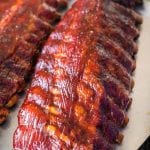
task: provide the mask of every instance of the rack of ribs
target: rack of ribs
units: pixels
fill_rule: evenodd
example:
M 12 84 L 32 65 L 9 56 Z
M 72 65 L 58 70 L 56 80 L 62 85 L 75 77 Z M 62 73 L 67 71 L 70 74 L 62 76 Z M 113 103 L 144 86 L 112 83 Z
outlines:
M 53 28 L 53 25 L 60 19 L 60 15 L 59 10 L 67 5 L 67 0 L 16 0 L 16 2 L 8 1 L 6 5 L 4 2 L 0 3 L 0 8 L 4 6 L 7 10 L 4 10 L 4 13 L 2 13 L 2 17 L 0 20 L 0 124 L 5 121 L 8 114 L 8 110 L 4 107 L 11 107 L 15 104 L 18 99 L 16 93 L 17 93 L 23 90 L 24 86 L 32 67 L 34 62 L 33 59 L 39 53 L 41 45 L 43 44 L 49 35 Z M 8 5 L 10 8 L 8 9 Z
M 139 30 L 137 25 L 142 23 L 142 17 L 134 11 L 112 1 L 100 0 L 77 0 L 70 10 L 65 15 L 62 20 L 57 26 L 55 30 L 49 37 L 42 50 L 42 53 L 38 60 L 33 78 L 25 100 L 18 114 L 18 126 L 14 134 L 13 141 L 13 146 L 14 150 L 28 149 L 37 150 L 35 149 L 48 150 L 112 150 L 117 142 L 119 144 L 123 141 L 123 136 L 120 131 L 126 126 L 129 120 L 126 113 L 131 103 L 130 93 L 133 87 L 132 73 L 135 68 L 135 63 L 134 56 L 137 52 L 137 45 L 135 41 L 139 35 Z

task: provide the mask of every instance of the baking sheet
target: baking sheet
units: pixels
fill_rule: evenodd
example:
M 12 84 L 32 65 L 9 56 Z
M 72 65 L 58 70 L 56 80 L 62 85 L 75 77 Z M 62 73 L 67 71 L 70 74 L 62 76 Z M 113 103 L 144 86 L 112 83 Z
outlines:
M 139 51 L 137 57 L 137 68 L 136 70 L 134 80 L 135 78 L 135 86 L 132 94 L 133 100 L 132 106 L 131 107 L 128 113 L 128 115 L 130 119 L 128 126 L 123 130 L 123 134 L 125 135 L 123 142 L 120 146 L 117 146 L 117 150 L 136 150 L 145 140 L 150 134 L 150 1 L 146 0 L 145 3 L 144 8 L 141 9 L 141 13 L 143 14 L 144 22 L 141 29 L 141 35 L 139 41 Z M 0 126 L 0 150 L 12 150 L 12 144 L 13 134 L 17 126 L 17 114 L 19 110 L 19 108 L 22 102 L 23 102 L 24 96 L 22 96 L 19 102 L 16 107 L 12 109 L 7 122 L 4 125 Z

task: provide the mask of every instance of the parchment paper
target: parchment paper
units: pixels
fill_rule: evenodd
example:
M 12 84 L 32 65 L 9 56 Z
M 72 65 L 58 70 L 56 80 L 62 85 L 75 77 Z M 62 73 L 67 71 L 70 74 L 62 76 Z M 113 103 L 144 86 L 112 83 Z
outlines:
M 143 9 L 141 9 L 141 13 L 143 14 L 144 22 L 141 29 L 141 35 L 139 41 L 139 51 L 137 57 L 137 68 L 135 74 L 135 85 L 132 96 L 133 98 L 133 102 L 131 107 L 128 113 L 128 115 L 130 119 L 128 126 L 123 130 L 123 134 L 125 135 L 122 145 L 118 146 L 117 145 L 117 150 L 137 150 L 138 148 L 145 140 L 150 134 L 150 2 L 146 1 L 145 0 L 145 5 Z M 17 126 L 17 115 L 19 108 L 19 107 L 23 101 L 24 97 L 25 96 L 22 96 L 19 101 L 19 102 L 16 107 L 12 109 L 9 117 L 7 123 L 6 123 L 2 126 L 0 126 L 0 150 L 12 150 L 12 144 L 13 134 Z

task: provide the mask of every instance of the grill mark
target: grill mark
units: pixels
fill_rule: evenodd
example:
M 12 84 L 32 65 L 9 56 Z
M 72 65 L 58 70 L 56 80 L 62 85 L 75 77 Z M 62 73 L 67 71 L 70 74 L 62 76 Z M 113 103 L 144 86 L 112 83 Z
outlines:
M 43 109 L 48 106 L 52 104 L 52 100 L 53 96 L 49 91 L 47 91 L 44 89 L 38 86 L 34 85 L 34 87 L 33 85 L 29 92 L 28 96 L 28 100 L 26 101 L 31 102 L 33 102 L 43 108 Z M 31 93 L 34 92 L 34 94 Z
M 33 15 L 32 18 L 33 16 L 34 22 L 33 26 L 30 30 L 30 32 L 39 36 L 41 36 L 41 39 L 43 39 L 45 35 L 44 33 L 47 32 L 49 33 L 51 30 L 51 25 L 50 25 L 46 22 L 37 17 L 38 16 Z
M 20 44 L 16 51 L 16 56 L 28 63 L 29 62 L 31 61 L 31 57 L 34 56 L 35 53 L 37 53 L 34 47 L 30 45 L 29 46 L 28 45 L 26 49 L 24 45 L 25 44 Z
M 110 26 L 111 24 L 111 27 L 119 29 L 117 28 L 120 28 L 125 35 L 131 37 L 129 38 L 135 39 L 139 36 L 140 32 L 138 28 L 131 22 L 127 20 L 121 19 L 117 16 L 118 15 L 108 13 L 107 15 L 107 12 L 104 16 L 105 20 L 104 18 L 105 23 L 104 21 L 104 26 L 106 25 Z
M 27 116 L 27 119 L 23 118 L 25 120 L 21 120 L 21 117 L 19 121 L 20 125 L 31 126 L 34 128 L 40 128 L 41 131 L 41 126 L 43 126 L 43 128 L 46 126 L 52 125 L 56 127 L 57 131 L 58 137 L 60 136 L 61 138 L 62 132 L 64 135 L 64 128 L 57 123 L 59 123 L 57 119 L 57 122 L 50 122 L 52 121 L 48 118 L 50 118 L 51 114 L 48 113 L 48 109 L 46 109 L 47 107 L 52 105 L 52 101 L 50 101 L 46 104 L 42 104 L 42 100 L 40 103 L 39 104 L 37 100 L 30 99 L 30 96 L 32 99 L 33 95 L 32 94 L 31 96 L 29 91 L 28 98 L 26 101 L 26 103 L 23 107 L 23 109 L 26 108 L 26 105 L 29 109 L 29 110 L 28 114 L 30 111 L 31 115 L 33 110 L 34 113 L 34 111 L 38 112 L 36 114 L 36 116 L 32 117 L 34 116 Z M 39 96 L 43 98 L 43 95 L 45 98 L 43 100 L 47 99 L 45 96 L 45 95 L 46 94 L 42 95 L 39 94 L 42 93 L 43 89 L 42 89 L 38 87 L 33 87 L 35 88 L 30 89 L 31 93 L 33 92 L 35 95 L 35 97 L 38 97 Z M 43 116 L 43 118 L 41 118 L 41 124 L 38 126 L 40 127 L 36 126 L 34 126 L 38 124 L 36 123 L 35 122 L 37 117 L 41 117 L 39 116 Z M 62 140 L 61 140 L 63 143 L 67 145 L 66 141 Z M 69 137 L 67 138 L 71 140 L 69 141 L 74 141 L 70 139 L 72 138 L 70 137 Z M 31 121 L 30 118 L 34 118 L 35 119 Z M 19 113 L 21 113 L 20 115 L 23 116 L 25 115 L 22 115 L 22 112 Z M 46 92 L 44 89 L 44 93 Z M 39 124 L 39 120 L 37 120 L 38 122 Z M 43 73 L 43 71 L 40 72 Z M 44 113 L 45 111 L 46 113 L 46 114 Z M 40 110 L 42 109 L 43 111 Z M 55 118 L 56 120 L 56 115 Z M 61 119 L 61 118 L 57 118 L 60 119 Z M 44 120 L 44 125 L 43 123 Z M 34 89 L 34 93 L 33 91 Z M 50 98 L 49 96 L 48 98 Z M 23 111 L 25 110 L 21 110 Z M 62 115 L 60 116 L 62 117 Z M 59 135 L 58 133 L 59 131 Z
M 108 141 L 111 143 L 119 143 L 121 142 L 123 137 L 119 132 L 118 126 L 110 120 L 108 120 L 108 119 L 104 114 L 103 119 L 101 118 L 99 126 L 99 130 L 103 133 L 104 136 L 107 140 Z M 98 93 L 99 91 L 97 87 L 96 89 L 94 88 L 95 84 L 94 86 L 95 80 L 94 82 L 91 80 L 91 82 L 88 78 L 86 79 L 86 77 L 85 78 L 83 74 L 83 79 L 84 83 L 88 84 L 87 83 L 86 80 L 88 81 L 88 83 L 92 88 L 92 89 L 96 90 L 95 93 Z M 86 73 L 90 73 L 90 72 L 94 74 L 93 70 L 88 70 L 88 72 L 87 72 L 85 68 L 85 76 L 88 74 Z M 88 100 L 87 102 L 90 107 L 90 108 L 92 108 L 92 106 L 90 106 L 90 102 Z M 90 78 L 93 79 L 96 76 L 90 76 Z M 88 93 L 87 91 L 83 91 L 83 93 Z M 101 72 L 103 72 L 105 75 L 105 73 L 102 69 Z M 89 67 L 88 64 L 86 67 L 90 68 Z M 91 59 L 93 58 L 91 57 L 90 57 Z M 95 60 L 96 62 L 96 57 Z M 92 122 L 94 123 L 93 120 Z M 97 67 L 96 65 L 95 67 Z M 92 95 L 91 97 L 93 97 Z M 89 109 L 88 111 L 90 111 Z M 95 116 L 94 114 L 93 116 Z M 98 84 L 98 81 L 97 82 Z
M 123 49 L 110 39 L 106 36 L 104 36 L 100 35 L 98 39 L 98 47 L 99 47 L 105 50 L 106 52 L 107 54 L 108 52 L 108 56 L 112 57 L 118 61 L 121 65 L 125 67 L 128 73 L 130 74 L 134 71 L 135 67 L 135 62 L 127 52 L 123 50 Z
M 94 147 L 100 146 L 98 147 L 101 148 L 105 148 L 103 147 L 112 148 L 111 145 L 110 145 L 105 141 L 109 140 L 111 143 L 115 143 L 118 141 L 116 141 L 118 137 L 119 133 L 119 131 L 115 125 L 110 120 L 109 122 L 115 126 L 112 128 L 110 128 L 109 123 L 103 120 L 100 120 L 98 119 L 99 124 L 98 127 L 99 125 L 98 132 L 102 133 L 99 135 L 98 133 L 97 138 L 101 138 L 102 141 L 100 142 L 99 140 L 99 143 L 95 143 Z M 82 98 L 87 99 L 86 103 L 84 105 L 82 104 L 83 107 L 87 109 L 87 113 L 88 111 L 93 112 L 89 109 L 91 109 L 94 102 L 90 101 L 89 100 L 90 97 L 94 97 L 92 96 L 95 95 L 98 91 L 97 92 L 95 88 L 93 95 L 90 91 L 91 94 L 89 95 L 84 95 L 86 96 L 80 97 L 78 98 L 81 99 L 79 98 L 84 99 Z M 86 81 L 83 80 L 82 83 L 82 85 L 84 84 L 84 91 L 82 87 L 81 88 L 83 91 L 82 90 L 80 94 L 79 92 L 78 94 L 81 96 L 81 93 L 86 93 L 90 94 L 89 93 L 89 90 L 92 90 L 93 92 L 93 89 L 90 82 L 87 85 Z M 91 123 L 92 121 L 92 124 L 96 124 L 96 123 L 92 117 L 97 118 L 96 114 L 91 115 L 93 116 L 89 116 L 90 120 Z M 106 126 L 107 124 L 106 130 L 110 130 L 105 134 L 104 132 L 105 132 L 102 127 L 103 125 L 102 121 L 103 123 L 104 121 Z M 113 133 L 111 132 L 115 133 L 115 136 L 110 135 L 110 133 Z M 109 145 L 104 145 L 107 143 Z M 88 102 L 88 106 L 87 108 L 87 104 Z M 100 135 L 104 135 L 103 137 Z M 107 118 L 106 120 L 108 121 Z M 82 123 L 81 120 L 80 122 Z M 90 124 L 89 125 L 90 127 Z
M 68 0 L 54 0 L 56 1 L 49 0 L 45 0 L 45 3 L 55 8 L 57 8 L 57 10 L 60 10 L 66 7 L 67 7 Z
M 114 106 L 108 103 L 109 107 L 104 104 L 102 104 L 100 105 L 104 107 L 101 110 L 101 112 L 103 115 L 103 119 L 99 120 L 99 129 L 100 131 L 108 141 L 112 143 L 116 143 L 121 142 L 119 141 L 123 139 L 119 139 L 119 135 L 120 137 L 121 135 L 119 132 L 118 126 L 116 126 L 116 121 L 117 123 L 117 124 L 121 126 L 125 125 L 125 118 L 126 120 L 124 113 L 120 110 L 119 110 L 115 108 L 119 108 Z M 112 117 L 110 114 L 111 118 L 110 118 L 109 119 L 107 115 L 106 117 L 106 113 L 104 115 L 103 113 L 106 112 L 107 112 L 110 108 L 112 110 L 111 113 L 113 112 L 114 113 L 118 115 L 118 113 L 121 117 L 122 118 L 118 121 L 117 119 L 119 118 Z M 83 105 L 85 109 L 86 106 L 87 111 L 90 111 L 91 113 L 92 104 L 88 99 L 89 97 L 93 97 L 93 93 L 92 95 L 86 95 L 87 102 Z M 87 88 L 86 90 L 85 88 L 85 91 L 81 91 L 82 94 L 82 92 L 85 93 L 89 93 Z M 89 120 L 93 123 L 91 124 L 95 124 L 94 120 L 96 120 L 92 118 L 93 120 Z M 99 116 L 95 116 L 97 114 L 93 114 L 90 118 L 93 116 L 96 118 L 97 117 Z M 84 86 L 87 86 L 87 83 L 86 82 L 82 82 L 86 85 Z M 93 90 L 93 89 L 91 86 L 89 90 Z M 85 97 L 79 97 L 79 99 L 82 98 L 82 99 L 85 98 Z M 95 91 L 96 94 L 99 91 Z M 87 106 L 86 104 L 88 103 L 88 107 Z M 78 93 L 79 95 L 81 94 L 79 93 Z M 106 100 L 105 104 L 107 102 Z M 80 122 L 82 123 L 81 120 Z M 88 84 L 90 84 L 89 82 Z M 89 110 L 88 108 L 89 107 Z M 115 119 L 117 120 L 114 120 Z M 120 121 L 121 120 L 121 123 Z
M 45 3 L 43 3 L 43 6 L 42 4 L 39 10 L 38 17 L 44 21 L 47 22 L 52 23 L 58 20 L 59 21 L 61 16 L 60 15 L 56 10 L 55 8 L 51 7 Z
M 10 60 L 6 62 L 5 61 L 4 68 L 5 68 L 9 69 L 10 73 L 11 73 L 11 72 L 16 74 L 18 77 L 18 78 L 21 77 L 25 76 L 26 73 L 30 70 L 31 64 L 25 64 L 25 65 L 21 63 L 23 62 L 19 61 L 19 63 L 17 62 L 15 62 L 11 60 Z
M 27 33 L 24 35 L 24 39 L 26 42 L 31 44 L 34 43 L 37 45 L 39 44 L 40 40 L 40 39 L 36 34 L 32 33 Z
M 131 91 L 132 87 L 131 83 L 132 83 L 133 80 L 132 79 L 124 70 L 124 68 L 123 68 L 115 61 L 111 59 L 106 59 L 108 58 L 104 59 L 101 61 L 101 63 L 104 68 L 103 72 L 104 71 L 110 73 L 113 77 L 121 83 L 122 83 L 125 88 L 130 91 Z
M 113 101 L 109 96 L 105 96 L 107 97 L 103 99 L 101 104 L 100 108 L 105 115 L 106 113 L 106 118 L 107 116 L 108 120 L 110 120 L 116 124 L 121 128 L 122 128 L 127 125 L 127 124 L 129 120 L 124 111 L 125 110 L 120 109 Z
M 0 75 L 0 102 L 1 104 L 5 104 L 7 99 L 5 98 L 11 95 L 12 92 L 13 94 L 18 87 L 17 83 L 13 81 L 9 78 L 6 78 Z M 6 92 L 8 91 L 11 91 L 11 93 Z
M 21 127 L 16 130 L 16 134 L 19 133 L 24 137 L 29 137 L 28 139 L 26 138 L 21 139 L 26 143 L 28 141 L 30 141 L 30 143 L 34 143 L 32 142 L 34 141 L 38 143 L 42 141 L 43 144 L 38 145 L 41 146 L 38 148 L 48 150 L 47 145 L 46 147 L 47 143 L 49 146 L 53 146 L 53 148 L 60 149 L 60 145 L 61 145 L 65 148 L 67 148 L 65 144 L 62 141 L 55 137 L 50 137 L 48 133 L 45 132 L 38 129 L 35 129 L 31 127 L 21 126 L 19 126 Z M 33 150 L 35 146 L 31 145 L 33 144 L 26 144 L 23 146 L 27 149 L 32 148 Z M 22 144 L 18 145 L 21 146 L 21 145 Z M 57 139 L 57 144 L 56 142 Z M 34 136 L 31 136 L 32 135 Z
M 121 109 L 127 110 L 131 104 L 132 101 L 130 97 L 129 96 L 129 92 L 125 90 L 125 88 L 119 83 L 118 82 L 115 78 L 113 78 L 109 73 L 107 76 L 105 72 L 104 78 L 103 76 L 101 80 L 106 90 L 106 92 L 114 101 Z
M 6 25 L 12 20 L 10 19 L 14 17 L 16 12 L 17 12 L 21 5 L 22 7 L 23 3 L 24 2 L 18 1 L 17 4 L 12 5 L 14 6 L 11 6 L 9 13 L 8 11 L 8 15 L 5 15 L 2 19 L 0 23 L 1 24 L 0 28 L 0 32 L 4 31 L 3 30 L 6 26 Z
M 121 82 L 119 83 L 122 83 L 124 87 L 126 87 L 127 90 L 131 91 L 131 90 L 133 86 L 133 80 L 131 76 L 129 75 L 131 74 L 128 74 L 125 68 L 115 59 L 114 59 L 108 55 L 107 54 L 104 50 L 105 49 L 99 48 L 98 49 L 98 54 L 100 58 L 99 59 L 99 63 L 101 64 L 101 68 L 103 68 L 102 70 L 106 72 L 108 72 L 115 78 L 117 78 L 115 79 Z
M 26 102 L 27 103 L 22 106 L 24 108 L 19 112 L 20 116 L 21 116 L 25 116 L 23 115 L 27 113 L 31 114 L 31 116 L 26 116 L 26 118 L 22 118 L 20 117 L 19 120 L 20 125 L 23 126 L 21 125 L 34 128 L 39 129 L 41 130 L 41 126 L 43 130 L 44 129 L 46 125 L 48 128 L 48 126 L 52 126 L 56 127 L 57 133 L 55 135 L 59 137 L 61 137 L 63 133 L 64 135 L 65 133 L 64 128 L 57 123 L 59 123 L 58 119 L 62 119 L 60 118 L 57 119 L 57 122 L 51 122 L 50 117 L 51 119 L 51 114 L 48 113 L 48 109 L 47 111 L 44 106 L 43 108 L 38 104 L 34 102 L 36 101 L 31 101 L 27 100 Z M 40 120 L 42 122 L 39 122 L 40 121 L 35 119 L 37 118 L 40 117 L 43 116 Z M 62 139 L 61 141 L 65 144 L 67 145 L 66 141 L 65 141 Z M 67 138 L 71 141 L 72 141 L 74 140 L 70 137 Z M 36 111 L 37 113 L 35 114 L 31 112 L 33 112 Z M 64 126 L 65 124 L 66 123 L 68 123 L 64 121 Z M 39 123 L 41 124 L 39 125 L 38 125 Z M 56 120 L 56 115 L 55 118 Z M 37 123 L 35 122 L 38 122 L 38 124 Z M 60 116 L 62 117 L 62 115 Z M 33 117 L 34 119 L 32 119 Z M 37 125 L 39 126 L 36 126 Z
M 24 117 L 20 117 L 18 121 L 19 121 L 20 125 L 23 125 L 28 127 L 29 126 L 33 126 L 31 127 L 39 129 L 41 128 L 43 129 L 45 125 L 46 125 L 48 121 L 48 117 L 44 111 L 43 111 L 42 107 L 36 104 L 37 103 L 29 102 L 25 102 L 27 103 L 22 105 L 23 109 L 19 111 L 19 115 L 22 116 L 26 116 Z M 41 119 L 39 120 L 37 120 L 37 117 L 41 117 Z M 36 114 L 31 113 L 33 112 L 36 111 Z M 42 120 L 41 122 L 39 121 Z M 38 125 L 37 123 L 38 121 Z M 29 115 L 26 115 L 27 114 Z
M 112 7 L 113 8 L 114 6 L 115 9 L 112 9 L 116 11 L 116 13 L 118 13 L 122 16 L 124 16 L 131 19 L 129 20 L 133 20 L 135 23 L 136 24 L 141 24 L 142 22 L 142 18 L 139 14 L 132 10 L 122 6 L 116 3 L 112 2 L 110 2 L 110 3 Z
M 112 144 L 119 143 L 122 141 L 123 137 L 124 136 L 120 134 L 118 126 L 112 122 L 113 121 L 107 119 L 105 115 L 102 115 L 101 118 L 101 124 L 99 125 L 99 129 L 100 129 L 103 135 L 107 140 L 108 141 Z
M 135 56 L 133 55 L 136 54 L 138 50 L 137 45 L 133 40 L 123 34 L 122 32 L 115 29 L 108 28 L 110 29 L 108 30 L 109 29 L 105 30 L 104 31 L 104 35 L 105 33 L 108 37 L 108 38 L 112 39 L 126 51 L 131 55 L 131 57 Z
M 59 4 L 57 0 L 54 1 L 50 0 L 44 0 L 44 2 L 48 5 L 58 9 L 58 6 Z
M 21 46 L 17 48 L 16 53 L 11 57 L 1 64 L 1 72 L 6 72 L 2 70 L 8 70 L 9 73 L 5 76 L 7 77 L 11 77 L 9 78 L 13 79 L 10 74 L 13 74 L 11 73 L 15 74 L 16 77 L 15 80 L 19 80 L 19 79 L 24 77 L 26 73 L 30 70 L 31 66 L 31 65 L 30 61 L 28 61 L 25 59 L 21 59 L 21 58 L 17 56 L 17 51 L 19 51 L 23 53 L 23 51 L 20 51 L 22 44 Z M 23 48 L 25 48 L 24 46 Z
M 111 150 L 115 148 L 109 143 L 108 142 L 99 130 L 99 134 L 100 133 L 94 141 L 93 150 L 103 149 L 102 150 L 104 149 L 105 150 Z

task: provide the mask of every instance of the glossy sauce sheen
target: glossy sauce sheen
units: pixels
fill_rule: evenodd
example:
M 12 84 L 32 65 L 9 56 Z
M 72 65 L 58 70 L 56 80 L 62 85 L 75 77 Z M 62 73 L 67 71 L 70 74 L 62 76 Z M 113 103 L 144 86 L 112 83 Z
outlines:
M 135 68 L 135 61 L 133 58 L 138 49 L 134 39 L 139 35 L 139 31 L 136 25 L 142 22 L 141 17 L 135 12 L 111 1 L 97 0 L 78 0 L 67 13 L 51 35 L 46 43 L 36 66 L 36 71 L 24 103 L 21 108 L 18 115 L 18 121 L 19 125 L 14 134 L 13 148 L 16 150 L 23 149 L 34 150 L 38 149 L 43 150 L 93 150 L 110 150 L 114 148 L 113 145 L 116 143 L 121 143 L 123 136 L 120 132 L 121 128 L 125 126 L 128 122 L 128 118 L 125 113 L 131 103 L 131 99 L 129 95 L 133 86 L 132 72 Z
M 20 91 L 24 88 L 25 81 L 29 74 L 31 70 L 33 62 L 33 57 L 39 53 L 41 45 L 44 43 L 53 28 L 52 26 L 56 20 L 60 19 L 60 14 L 58 13 L 58 9 L 68 4 L 66 0 L 21 0 L 11 1 L 7 0 L 7 2 L 0 2 L 0 8 L 2 7 L 3 14 L 0 11 L 0 70 L 0 105 L 3 106 L 11 99 L 13 95 Z
M 0 20 L 5 12 L 6 11 L 14 4 L 15 4 L 16 0 L 11 1 L 13 0 L 1 0 L 0 5 Z

